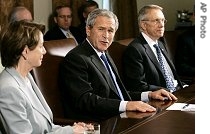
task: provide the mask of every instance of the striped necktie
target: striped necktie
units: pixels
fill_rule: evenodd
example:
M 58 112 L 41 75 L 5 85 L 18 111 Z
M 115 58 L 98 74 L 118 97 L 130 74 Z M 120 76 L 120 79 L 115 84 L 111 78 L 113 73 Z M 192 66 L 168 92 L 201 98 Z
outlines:
M 74 38 L 72 34 L 70 32 L 66 32 L 66 37 L 69 38 Z
M 174 86 L 173 80 L 166 67 L 163 55 L 158 45 L 156 44 L 154 45 L 153 45 L 156 49 L 157 55 L 159 62 L 160 65 L 163 72 L 164 77 L 166 82 L 166 87 L 171 91 L 169 92 L 174 92 L 176 90 Z
M 75 40 L 74 41 L 76 42 L 76 45 L 78 45 L 78 43 L 74 36 L 73 35 L 69 30 L 67 33 L 66 31 L 66 36 L 67 38 L 71 38 Z

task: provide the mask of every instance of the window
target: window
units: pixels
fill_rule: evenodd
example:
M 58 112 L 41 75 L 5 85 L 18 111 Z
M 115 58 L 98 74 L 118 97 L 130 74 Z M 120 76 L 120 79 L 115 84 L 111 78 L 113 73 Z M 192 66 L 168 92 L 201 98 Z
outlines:
M 99 8 L 104 9 L 110 10 L 110 0 L 94 0 L 99 4 Z

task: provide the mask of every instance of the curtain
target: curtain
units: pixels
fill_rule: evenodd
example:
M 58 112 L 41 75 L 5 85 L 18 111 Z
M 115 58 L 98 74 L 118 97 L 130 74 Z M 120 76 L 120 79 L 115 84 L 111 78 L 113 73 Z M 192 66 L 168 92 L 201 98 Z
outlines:
M 110 5 L 111 11 L 112 11 L 117 15 L 119 22 L 119 26 L 118 31 L 117 31 L 115 36 L 115 40 L 119 40 L 129 38 L 136 37 L 138 35 L 139 31 L 138 27 L 137 14 L 137 4 L 136 0 L 110 0 Z

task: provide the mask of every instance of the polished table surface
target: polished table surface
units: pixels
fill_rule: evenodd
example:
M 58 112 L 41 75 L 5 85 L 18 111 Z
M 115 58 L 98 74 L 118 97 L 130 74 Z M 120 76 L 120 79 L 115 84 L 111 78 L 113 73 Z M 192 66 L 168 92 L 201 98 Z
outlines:
M 155 107 L 156 107 L 157 111 L 152 113 L 127 112 L 126 115 L 130 117 L 126 118 L 122 118 L 119 116 L 113 117 L 107 120 L 100 123 L 100 134 L 141 134 L 139 133 L 146 134 L 194 134 L 195 132 L 195 112 L 190 111 L 170 110 L 166 110 L 166 108 L 176 102 L 195 104 L 195 86 L 194 84 L 187 87 L 185 88 L 175 92 L 174 93 L 178 99 L 177 101 L 159 101 L 155 100 L 148 102 Z

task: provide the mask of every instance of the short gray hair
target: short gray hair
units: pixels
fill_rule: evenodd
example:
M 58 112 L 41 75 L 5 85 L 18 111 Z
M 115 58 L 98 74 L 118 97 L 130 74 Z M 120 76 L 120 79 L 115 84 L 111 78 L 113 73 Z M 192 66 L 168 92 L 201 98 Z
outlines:
M 146 14 L 147 14 L 149 10 L 154 9 L 158 9 L 162 11 L 163 9 L 163 8 L 157 5 L 145 5 L 147 6 L 143 6 L 139 11 L 138 16 L 138 23 L 142 20 L 144 20 L 146 16 Z
M 90 13 L 89 14 L 87 20 L 86 26 L 88 26 L 92 28 L 94 26 L 96 18 L 99 16 L 104 16 L 109 18 L 113 18 L 115 21 L 115 28 L 116 32 L 119 26 L 119 24 L 117 16 L 112 12 L 105 9 L 96 9 L 94 10 Z
M 30 12 L 26 7 L 22 6 L 16 6 L 18 7 L 14 7 L 10 13 L 8 17 L 8 21 L 11 22 L 20 21 L 18 17 L 17 19 L 17 13 L 23 11 L 27 10 L 28 11 Z

